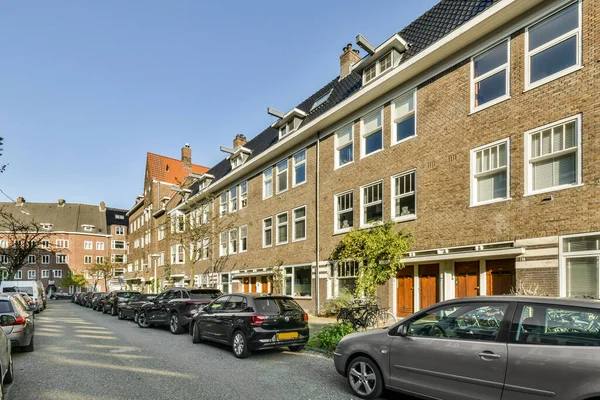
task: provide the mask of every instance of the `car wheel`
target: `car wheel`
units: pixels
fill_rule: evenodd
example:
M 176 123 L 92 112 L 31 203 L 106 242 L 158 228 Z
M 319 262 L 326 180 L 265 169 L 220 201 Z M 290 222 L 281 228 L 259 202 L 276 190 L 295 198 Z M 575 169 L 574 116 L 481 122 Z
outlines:
M 29 345 L 25 346 L 24 346 L 21 348 L 23 352 L 33 352 L 34 350 L 34 338 L 32 337 L 30 342 Z
M 111 316 L 115 316 L 117 315 L 117 311 L 113 305 L 111 308 Z
M 170 324 L 169 322 L 170 329 L 172 334 L 179 334 L 183 332 L 184 330 L 179 321 L 179 317 L 177 313 L 173 313 L 170 318 Z
M 137 321 L 138 325 L 142 328 L 146 328 L 150 327 L 150 325 L 147 320 L 147 316 L 145 312 L 140 312 L 138 316 L 138 320 Z
M 117 316 L 119 320 L 122 320 L 126 318 L 124 316 L 121 309 L 119 309 L 118 312 Z
M 200 330 L 198 325 L 197 322 L 193 321 L 191 324 L 192 328 L 192 342 L 195 343 L 200 343 L 202 342 L 202 338 Z
M 250 353 L 248 347 L 246 336 L 242 331 L 239 330 L 234 333 L 232 341 L 232 347 L 235 357 L 242 359 L 248 357 Z
M 137 323 L 138 321 L 138 313 L 136 310 L 134 313 L 133 319 L 134 323 Z
M 293 352 L 298 352 L 304 349 L 305 345 L 290 345 L 292 346 L 288 346 L 289 350 Z
M 107 309 L 106 306 L 103 306 L 102 311 L 103 314 L 106 314 L 107 313 Z
M 373 399 L 379 397 L 383 391 L 383 382 L 380 370 L 376 363 L 371 359 L 364 357 L 358 357 L 352 361 L 347 371 L 347 376 L 348 382 L 353 392 L 360 397 L 366 399 Z
M 13 364 L 12 356 L 10 356 L 9 367 L 7 372 L 4 378 L 3 383 L 8 384 L 12 383 L 14 379 L 14 375 Z

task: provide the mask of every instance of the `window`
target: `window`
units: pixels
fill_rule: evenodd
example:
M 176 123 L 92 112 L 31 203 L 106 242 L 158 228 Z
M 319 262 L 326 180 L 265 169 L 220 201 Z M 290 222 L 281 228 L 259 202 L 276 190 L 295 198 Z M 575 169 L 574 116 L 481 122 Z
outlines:
M 276 165 L 277 173 L 277 193 L 285 192 L 288 188 L 288 160 L 286 159 L 281 161 Z
M 230 274 L 228 273 L 222 273 L 224 274 L 220 274 L 220 280 L 221 284 L 220 285 L 220 290 L 224 293 L 229 293 L 230 291 Z
M 471 111 L 476 111 L 483 108 L 497 103 L 509 97 L 509 84 L 510 80 L 509 63 L 509 40 L 506 40 L 499 44 L 479 55 L 472 58 L 471 85 Z
M 571 5 L 526 29 L 525 41 L 526 45 L 525 63 L 526 75 L 526 86 L 534 87 L 569 73 L 581 67 L 581 35 L 580 12 L 581 2 L 576 2 Z
M 84 241 L 84 249 L 87 250 L 92 250 L 93 248 L 93 242 L 91 241 Z
M 229 212 L 231 213 L 237 211 L 238 203 L 237 190 L 237 186 L 233 186 L 229 191 Z
M 158 233 L 157 233 L 159 242 L 160 241 L 165 239 L 166 233 L 165 227 L 164 225 L 160 225 L 158 228 Z M 137 240 L 135 241 L 134 242 L 134 247 L 136 248 L 139 246 L 137 245 L 136 244 Z
M 8 248 L 9 244 L 8 246 L 8 240 L 6 239 L 1 239 L 0 242 L 0 248 Z
M 137 271 L 139 270 L 139 261 L 137 260 L 135 260 L 133 264 L 134 264 L 134 270 Z
M 361 119 L 362 125 L 361 133 L 362 139 L 361 148 L 363 157 L 364 157 L 383 149 L 382 124 L 382 118 L 383 110 L 379 109 Z
M 86 224 L 82 225 L 82 226 L 84 230 L 84 231 L 88 232 L 92 232 L 94 230 L 94 226 L 92 225 L 84 225 Z
M 29 270 L 28 273 L 28 279 L 31 280 L 35 280 L 36 278 L 36 271 L 34 270 Z
M 565 278 L 561 279 L 561 296 L 566 296 L 570 297 L 579 296 L 596 298 L 600 297 L 600 281 L 599 277 L 600 261 L 600 234 L 596 233 L 589 235 L 571 236 L 562 238 L 562 269 L 561 274 Z
M 353 226 L 353 220 L 354 216 L 353 211 L 353 193 L 354 192 L 350 191 L 345 193 L 339 194 L 335 196 L 335 225 L 334 232 L 345 232 L 350 230 Z
M 92 262 L 93 259 L 91 255 L 85 255 L 84 258 L 84 264 L 92 264 L 93 260 Z
M 526 136 L 526 157 L 528 158 L 527 191 L 530 194 L 571 187 L 581 183 L 580 142 L 580 115 L 575 118 L 561 121 L 553 125 L 549 125 L 529 133 Z
M 48 231 L 52 229 L 53 225 L 54 224 L 48 223 L 41 223 L 40 225 L 41 229 Z
M 41 248 L 45 248 L 46 249 L 50 247 L 50 241 L 48 240 L 42 240 L 41 243 Z
M 408 336 L 444 339 L 479 341 L 495 341 L 505 314 L 508 304 L 504 303 L 482 304 L 467 303 L 463 305 L 448 305 L 435 308 L 430 310 L 411 322 L 408 331 Z
M 50 262 L 50 255 L 42 255 L 42 264 L 49 264 Z
M 246 252 L 247 250 L 247 244 L 248 228 L 247 226 L 243 226 L 239 228 L 239 252 Z
M 382 73 L 386 71 L 392 67 L 392 54 L 391 52 L 379 59 L 379 73 Z
M 544 305 L 540 304 L 530 305 L 525 304 L 522 308 L 518 325 L 514 323 L 510 342 L 533 345 L 556 346 L 600 346 L 600 338 L 598 334 L 600 327 L 600 312 L 596 309 L 591 309 L 562 306 Z
M 176 244 L 171 246 L 171 264 L 181 264 L 185 262 L 185 251 L 184 246 L 180 244 Z
M 36 256 L 34 255 L 29 255 L 28 258 L 28 264 L 35 264 L 36 262 Z
M 306 150 L 302 150 L 293 156 L 293 169 L 294 167 L 293 174 L 294 172 L 293 181 L 293 187 L 297 186 L 306 182 Z
M 185 231 L 185 215 L 176 215 L 175 218 L 175 232 L 177 233 L 181 233 Z
M 333 90 L 332 88 L 331 90 L 317 99 L 314 103 L 310 110 L 311 111 L 316 108 L 318 107 L 326 101 L 329 97 Z
M 103 251 L 104 249 L 104 242 L 96 242 L 96 250 L 100 250 Z
M 104 257 L 102 256 L 96 256 L 96 262 L 97 264 L 101 264 L 104 263 Z
M 364 80 L 365 83 L 369 82 L 375 78 L 376 74 L 376 64 L 374 64 L 374 65 L 364 70 L 363 74 Z
M 270 217 L 263 220 L 263 247 L 268 247 L 272 246 L 272 218 Z
M 288 243 L 288 217 L 287 212 L 276 215 L 277 223 L 277 230 L 276 243 L 277 245 L 284 244 Z
M 509 194 L 509 140 L 508 139 L 475 149 L 471 151 L 471 167 L 472 175 L 471 198 L 471 204 L 484 204 L 490 202 L 507 199 Z
M 126 255 L 122 254 L 112 254 L 111 259 L 112 262 L 115 263 L 125 263 L 126 261 Z
M 227 192 L 223 192 L 220 196 L 220 202 L 219 215 L 222 216 L 226 214 L 227 212 Z
M 228 243 L 228 233 L 226 232 L 221 232 L 220 235 L 220 250 L 219 255 L 221 256 L 225 256 L 227 255 Z
M 68 262 L 68 255 L 62 254 L 57 254 L 56 257 L 56 263 L 59 264 L 67 264 Z
M 351 123 L 337 131 L 335 135 L 335 146 L 336 150 L 335 159 L 335 167 L 340 167 L 349 163 L 353 162 L 353 140 L 354 132 L 353 128 L 354 124 Z
M 237 253 L 238 247 L 238 232 L 237 228 L 229 231 L 229 254 L 233 254 Z
M 3 264 L 8 264 L 9 260 L 9 259 L 8 255 L 0 255 L 0 263 Z
M 272 197 L 273 193 L 273 167 L 270 167 L 263 172 L 263 199 L 266 199 Z
M 49 278 L 50 274 L 50 270 L 41 270 L 41 278 Z
M 125 241 L 119 240 L 112 240 L 112 249 L 125 249 Z
M 306 206 L 305 206 L 294 209 L 292 212 L 292 219 L 293 217 L 292 226 L 292 241 L 298 241 L 306 239 Z
M 53 277 L 54 279 L 61 278 L 62 278 L 62 270 L 53 270 Z
M 240 209 L 247 207 L 248 203 L 248 192 L 247 181 L 245 181 L 240 184 Z
M 56 242 L 56 247 L 59 248 L 68 248 L 69 246 L 69 240 L 63 239 L 57 239 Z
M 392 187 L 393 203 L 392 218 L 395 220 L 401 220 L 414 219 L 416 216 L 416 172 L 413 171 L 392 177 Z
M 116 226 L 115 230 L 115 234 L 118 235 L 123 235 L 125 234 L 125 230 L 123 226 Z
M 365 186 L 361 189 L 361 202 L 362 206 L 361 221 L 361 226 L 365 226 L 375 224 L 383 221 L 383 182 L 379 182 Z
M 346 261 L 344 262 L 337 262 L 335 270 L 335 276 L 337 279 L 337 294 L 339 295 L 340 291 L 347 291 L 352 294 L 355 293 L 356 287 L 356 281 L 358 277 L 359 271 L 359 264 L 354 261 Z
M 210 256 L 209 251 L 209 239 L 203 239 L 202 258 L 203 260 L 207 260 L 209 257 Z
M 22 272 L 23 271 L 19 270 L 15 272 L 14 279 L 18 279 L 18 280 L 22 279 Z
M 413 91 L 395 100 L 392 104 L 392 144 L 395 144 L 416 136 L 416 126 L 415 103 L 416 91 Z
M 381 57 L 379 60 L 378 60 L 371 66 L 367 68 L 363 72 L 363 85 L 371 81 L 376 77 L 388 71 L 393 67 L 394 58 L 394 50 Z
M 134 242 L 134 248 L 139 248 L 140 246 L 140 241 L 139 239 L 135 239 Z
M 202 207 L 202 223 L 205 224 L 209 222 L 209 218 L 210 214 L 209 206 L 208 204 L 204 204 Z
M 289 296 L 300 297 L 311 297 L 311 291 L 312 287 L 311 280 L 311 266 L 298 266 L 296 267 L 287 267 L 284 269 L 285 289 L 285 294 Z

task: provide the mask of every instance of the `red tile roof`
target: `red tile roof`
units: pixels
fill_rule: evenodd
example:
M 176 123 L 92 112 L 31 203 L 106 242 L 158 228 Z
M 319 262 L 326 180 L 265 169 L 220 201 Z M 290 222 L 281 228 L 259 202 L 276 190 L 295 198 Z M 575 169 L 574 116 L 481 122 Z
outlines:
M 190 172 L 199 174 L 203 174 L 207 172 L 208 168 L 197 164 L 193 164 L 191 169 L 184 168 L 182 160 L 180 160 L 147 152 L 147 170 L 149 173 L 149 177 L 158 181 L 174 184 L 181 184 Z

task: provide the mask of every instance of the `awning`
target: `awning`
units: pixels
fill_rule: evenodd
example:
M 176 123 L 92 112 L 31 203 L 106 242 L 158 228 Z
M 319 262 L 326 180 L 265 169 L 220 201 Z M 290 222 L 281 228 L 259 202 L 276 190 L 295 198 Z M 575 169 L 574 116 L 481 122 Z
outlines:
M 231 279 L 237 279 L 247 277 L 253 277 L 260 276 L 273 275 L 273 271 L 257 271 L 253 272 L 241 272 L 233 275 Z
M 511 248 L 495 249 L 461 252 L 440 254 L 409 257 L 402 258 L 402 262 L 405 264 L 420 264 L 426 262 L 430 262 L 450 260 L 457 260 L 482 259 L 502 256 L 503 257 L 509 257 L 511 256 L 516 257 L 525 253 L 525 248 L 521 247 L 515 247 Z

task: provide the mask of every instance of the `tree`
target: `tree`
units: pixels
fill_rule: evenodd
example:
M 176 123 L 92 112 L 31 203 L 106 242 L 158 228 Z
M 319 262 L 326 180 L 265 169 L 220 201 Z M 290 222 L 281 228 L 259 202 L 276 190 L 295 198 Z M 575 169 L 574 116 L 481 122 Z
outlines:
M 4 164 L 6 165 L 0 165 L 0 173 L 6 172 L 5 171 L 5 170 L 8 164 Z M 0 137 L 0 146 L 2 146 L 4 138 Z M 0 151 L 1 152 L 3 151 L 3 148 L 0 147 Z M 1 156 L 4 154 L 2 153 L 0 153 L 0 156 Z
M 364 294 L 369 297 L 375 296 L 377 287 L 383 284 L 396 276 L 398 271 L 404 267 L 401 260 L 412 244 L 412 237 L 407 231 L 394 232 L 394 226 L 391 222 L 367 230 L 351 231 L 338 244 L 330 256 L 331 261 L 342 261 L 353 260 L 360 264 L 356 290 L 357 295 Z
M 4 242 L 0 247 L 0 256 L 7 272 L 8 280 L 12 280 L 17 272 L 25 265 L 29 263 L 29 255 L 35 255 L 37 260 L 42 254 L 53 252 L 50 248 L 49 233 L 45 231 L 33 219 L 21 218 L 17 212 L 12 212 L 9 207 L 0 207 L 0 237 Z M 19 208 L 18 210 L 27 216 L 26 210 Z
M 68 287 L 72 286 L 77 287 L 83 287 L 87 285 L 87 281 L 83 275 L 74 274 L 71 270 L 67 275 L 66 277 L 62 278 L 61 282 L 62 286 Z
M 108 290 L 107 281 L 114 276 L 114 269 L 122 267 L 122 264 L 117 264 L 113 263 L 107 258 L 102 261 L 104 262 L 94 264 L 90 270 L 90 273 L 95 274 L 97 278 L 94 284 L 94 288 L 96 285 L 97 279 L 103 279 L 105 284 L 105 290 L 109 291 Z

